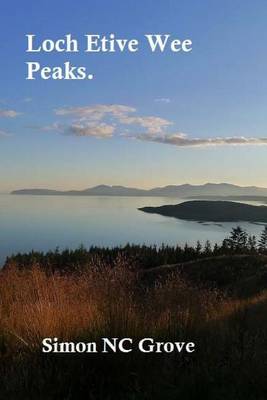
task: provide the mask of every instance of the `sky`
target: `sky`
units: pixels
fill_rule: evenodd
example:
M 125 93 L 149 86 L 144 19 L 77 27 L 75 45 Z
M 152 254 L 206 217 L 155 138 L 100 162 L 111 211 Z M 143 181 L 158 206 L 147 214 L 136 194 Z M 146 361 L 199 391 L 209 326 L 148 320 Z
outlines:
M 1 6 L 0 19 L 1 47 L 0 70 L 0 193 L 22 188 L 81 189 L 101 184 L 119 185 L 147 188 L 171 184 L 217 182 L 227 182 L 242 185 L 267 186 L 267 121 L 266 117 L 267 95 L 267 2 L 263 0 L 204 0 L 200 2 L 195 0 L 91 1 L 79 0 L 75 2 L 66 0 L 39 2 L 14 0 Z M 27 80 L 27 64 L 31 61 L 39 62 L 42 67 L 63 67 L 65 62 L 70 62 L 72 66 L 85 66 L 95 77 L 91 80 L 43 80 L 37 72 L 35 80 Z M 108 35 L 112 33 L 118 38 L 139 40 L 139 52 L 87 53 L 83 51 L 86 34 Z M 27 34 L 35 34 L 36 45 L 47 39 L 61 39 L 68 33 L 78 40 L 81 48 L 79 53 L 27 53 Z M 150 52 L 145 39 L 146 34 L 169 34 L 171 39 L 192 39 L 192 52 Z

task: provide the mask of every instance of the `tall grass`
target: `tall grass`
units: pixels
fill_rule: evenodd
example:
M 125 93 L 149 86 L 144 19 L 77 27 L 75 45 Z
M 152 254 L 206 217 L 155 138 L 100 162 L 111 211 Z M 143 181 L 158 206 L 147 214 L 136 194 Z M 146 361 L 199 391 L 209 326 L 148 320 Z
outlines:
M 156 335 L 174 329 L 184 330 L 190 326 L 203 324 L 215 314 L 222 305 L 222 298 L 214 291 L 200 291 L 187 285 L 176 273 L 163 282 L 157 281 L 148 287 L 140 284 L 138 272 L 125 266 L 124 262 L 120 261 L 114 269 L 102 265 L 89 268 L 80 273 L 65 275 L 61 275 L 57 273 L 48 275 L 37 266 L 28 270 L 20 270 L 14 267 L 7 269 L 0 277 L 0 329 L 13 345 L 24 345 L 31 348 L 40 347 L 41 338 L 56 336 L 63 339 L 69 339 L 85 335 L 98 336 L 104 334 L 141 336 L 145 334 Z
M 76 399 L 79 393 L 89 399 L 130 399 L 178 398 L 197 398 L 204 393 L 206 398 L 218 399 L 223 398 L 236 399 L 241 398 L 258 399 L 251 387 L 256 387 L 265 393 L 264 373 L 259 364 L 266 346 L 266 292 L 245 300 L 231 299 L 218 291 L 192 287 L 177 274 L 173 273 L 167 278 L 147 284 L 142 283 L 138 271 L 128 266 L 125 260 L 119 259 L 113 269 L 96 261 L 94 265 L 73 274 L 47 274 L 37 266 L 28 270 L 11 267 L 0 274 L 0 346 L 2 382 L 0 393 L 7 398 L 45 398 Z M 87 341 L 97 340 L 102 337 L 130 337 L 137 338 L 148 337 L 180 341 L 196 341 L 197 353 L 190 356 L 165 355 L 145 357 L 141 354 L 133 354 L 123 358 L 119 355 L 104 359 L 102 355 L 71 358 L 49 357 L 40 354 L 41 342 L 44 337 L 57 337 L 62 340 Z M 235 374 L 242 387 L 238 393 L 231 374 Z M 229 397 L 225 397 L 225 388 L 221 383 L 226 379 L 229 386 Z M 209 385 L 211 390 L 200 388 L 201 383 Z M 153 385 L 157 387 L 154 392 Z

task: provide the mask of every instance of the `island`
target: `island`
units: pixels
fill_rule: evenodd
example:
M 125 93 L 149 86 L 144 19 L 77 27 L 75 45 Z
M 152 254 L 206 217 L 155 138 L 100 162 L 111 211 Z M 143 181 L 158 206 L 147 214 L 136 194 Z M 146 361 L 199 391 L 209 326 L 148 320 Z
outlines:
M 147 213 L 158 214 L 164 216 L 187 220 L 203 222 L 235 222 L 239 221 L 250 222 L 258 222 L 267 223 L 267 206 L 257 206 L 235 202 L 227 201 L 200 201 L 196 200 L 194 201 L 188 201 L 174 205 L 165 205 L 157 207 L 145 207 L 139 208 L 139 210 Z

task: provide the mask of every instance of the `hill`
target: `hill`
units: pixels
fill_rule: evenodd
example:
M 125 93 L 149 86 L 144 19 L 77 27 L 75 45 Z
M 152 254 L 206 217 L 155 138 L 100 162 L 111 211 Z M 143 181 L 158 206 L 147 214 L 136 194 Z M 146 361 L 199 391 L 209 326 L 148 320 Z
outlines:
M 142 196 L 165 197 L 190 198 L 197 196 L 254 196 L 267 196 L 267 188 L 252 187 L 254 186 L 245 187 L 224 183 L 215 184 L 213 183 L 209 183 L 202 185 L 192 185 L 188 184 L 178 185 L 171 185 L 149 189 L 130 188 L 116 185 L 114 186 L 104 185 L 100 185 L 82 190 L 76 190 L 62 191 L 47 189 L 24 189 L 12 191 L 11 194 L 18 195 L 57 195 L 80 196 Z
M 254 201 L 260 203 L 267 203 L 267 196 L 247 195 L 228 195 L 224 196 L 212 195 L 201 195 L 197 196 L 190 196 L 189 200 L 213 200 L 230 201 L 249 202 Z
M 240 221 L 255 222 L 267 222 L 267 206 L 257 206 L 227 201 L 195 201 L 189 201 L 174 205 L 166 205 L 158 207 L 145 207 L 138 209 L 140 210 L 149 213 L 159 214 L 164 216 L 173 217 L 186 220 L 199 221 L 228 222 Z
M 214 288 L 225 291 L 229 294 L 239 297 L 247 297 L 255 295 L 259 293 L 263 290 L 267 289 L 267 255 L 254 254 L 250 255 L 242 254 L 236 255 L 229 255 L 215 256 L 169 265 L 164 265 L 148 269 L 141 271 L 141 279 L 145 282 L 151 284 L 158 280 L 163 281 L 176 274 L 181 277 L 194 286 L 209 288 Z

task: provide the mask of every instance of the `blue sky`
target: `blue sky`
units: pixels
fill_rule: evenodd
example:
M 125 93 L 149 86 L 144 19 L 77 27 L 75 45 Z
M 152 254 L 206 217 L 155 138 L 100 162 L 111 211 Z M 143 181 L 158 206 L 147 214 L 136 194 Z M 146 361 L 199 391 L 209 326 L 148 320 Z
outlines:
M 16 0 L 8 3 L 1 9 L 0 116 L 0 192 L 22 187 L 83 188 L 102 183 L 144 187 L 161 186 L 167 184 L 217 182 L 225 181 L 243 185 L 267 186 L 267 138 L 266 128 L 267 84 L 267 5 L 266 1 L 227 0 L 179 1 L 84 1 L 52 1 L 40 2 Z M 85 34 L 114 34 L 119 38 L 137 38 L 140 42 L 139 53 L 72 53 L 26 54 L 26 34 L 36 34 L 36 40 L 59 39 L 69 32 L 82 43 Z M 86 66 L 94 75 L 94 80 L 68 81 L 38 79 L 31 81 L 25 79 L 27 61 L 38 61 L 43 66 L 61 66 L 68 60 L 75 66 Z M 152 54 L 145 45 L 144 34 L 170 34 L 174 38 L 193 39 L 193 51 L 187 54 L 166 52 Z

